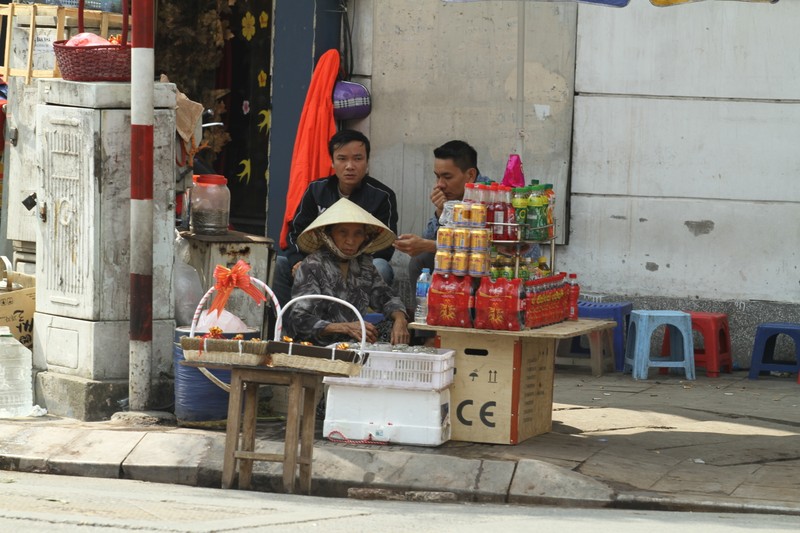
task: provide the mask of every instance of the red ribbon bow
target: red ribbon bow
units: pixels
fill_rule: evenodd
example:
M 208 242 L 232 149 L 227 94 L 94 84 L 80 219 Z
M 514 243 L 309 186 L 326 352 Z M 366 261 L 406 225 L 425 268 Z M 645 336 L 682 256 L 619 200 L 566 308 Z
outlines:
M 216 310 L 219 316 L 224 308 L 230 295 L 234 288 L 238 288 L 242 290 L 252 298 L 259 304 L 267 299 L 255 285 L 251 284 L 251 279 L 248 273 L 252 267 L 244 261 L 240 260 L 230 269 L 220 265 L 215 266 L 214 275 L 216 280 L 215 287 L 217 294 L 210 308 L 209 313 Z

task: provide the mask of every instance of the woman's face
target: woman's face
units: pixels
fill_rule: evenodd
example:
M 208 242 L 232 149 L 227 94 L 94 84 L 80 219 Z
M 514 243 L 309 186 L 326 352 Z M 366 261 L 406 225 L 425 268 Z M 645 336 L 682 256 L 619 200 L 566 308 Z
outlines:
M 365 227 L 363 224 L 349 223 L 343 223 L 334 225 L 331 231 L 331 237 L 338 248 L 346 255 L 355 255 L 367 238 Z

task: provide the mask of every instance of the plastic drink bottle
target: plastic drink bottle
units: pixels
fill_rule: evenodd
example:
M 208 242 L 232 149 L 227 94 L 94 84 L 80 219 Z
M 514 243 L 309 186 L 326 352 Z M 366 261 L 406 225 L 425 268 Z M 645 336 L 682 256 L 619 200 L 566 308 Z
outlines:
M 416 284 L 416 306 L 414 318 L 415 322 L 423 324 L 427 322 L 428 306 L 428 294 L 431 283 L 431 276 L 429 268 L 423 268 Z
M 33 406 L 32 361 L 32 352 L 13 337 L 8 327 L 0 327 L 0 418 L 7 417 L 18 417 L 27 416 L 31 413 Z
M 512 193 L 510 187 L 503 187 L 503 202 L 505 213 L 504 219 L 507 225 L 504 226 L 504 240 L 515 241 L 518 239 L 518 229 L 516 215 L 516 211 L 512 203 Z
M 574 273 L 570 273 L 568 277 L 569 290 L 568 295 L 568 313 L 567 320 L 578 320 L 579 309 L 578 304 L 580 291 L 580 287 L 577 280 L 577 275 Z

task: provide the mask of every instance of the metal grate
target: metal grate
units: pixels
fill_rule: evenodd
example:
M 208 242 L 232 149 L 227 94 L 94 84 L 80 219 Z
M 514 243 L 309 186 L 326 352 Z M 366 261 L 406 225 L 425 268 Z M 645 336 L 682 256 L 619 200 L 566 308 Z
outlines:
M 592 302 L 597 303 L 606 301 L 607 295 L 599 293 L 587 293 L 581 292 L 579 296 L 579 301 Z

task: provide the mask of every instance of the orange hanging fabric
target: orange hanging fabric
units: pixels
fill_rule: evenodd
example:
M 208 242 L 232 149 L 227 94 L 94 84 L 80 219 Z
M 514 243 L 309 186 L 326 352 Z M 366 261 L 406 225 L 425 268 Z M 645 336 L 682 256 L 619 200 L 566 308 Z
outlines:
M 258 305 L 267 299 L 256 286 L 252 284 L 249 274 L 251 267 L 244 260 L 240 260 L 230 269 L 220 265 L 215 266 L 214 276 L 216 280 L 215 287 L 217 294 L 209 310 L 209 314 L 215 310 L 220 315 L 226 304 L 228 299 L 234 288 L 239 288 L 254 299 Z
M 336 131 L 336 127 L 334 119 L 332 93 L 339 71 L 340 60 L 338 50 L 332 49 L 322 55 L 313 73 L 298 127 L 292 157 L 284 217 L 280 238 L 280 246 L 285 249 L 288 245 L 287 240 L 289 225 L 304 193 L 311 182 L 331 174 L 332 164 L 328 150 L 328 142 Z

